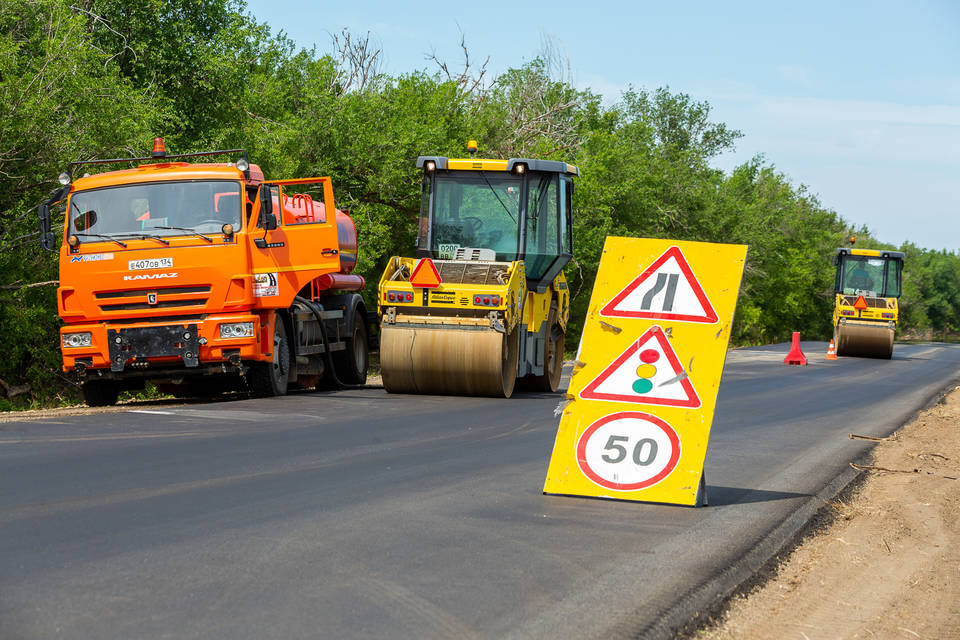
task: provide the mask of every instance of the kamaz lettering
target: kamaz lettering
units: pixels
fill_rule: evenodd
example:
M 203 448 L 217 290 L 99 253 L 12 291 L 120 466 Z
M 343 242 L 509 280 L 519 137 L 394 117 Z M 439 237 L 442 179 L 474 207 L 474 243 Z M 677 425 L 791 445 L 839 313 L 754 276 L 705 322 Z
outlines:
M 178 273 L 174 272 L 174 273 L 143 274 L 131 275 L 127 275 L 122 278 L 126 281 L 143 280 L 153 280 L 167 278 L 174 278 L 178 277 Z

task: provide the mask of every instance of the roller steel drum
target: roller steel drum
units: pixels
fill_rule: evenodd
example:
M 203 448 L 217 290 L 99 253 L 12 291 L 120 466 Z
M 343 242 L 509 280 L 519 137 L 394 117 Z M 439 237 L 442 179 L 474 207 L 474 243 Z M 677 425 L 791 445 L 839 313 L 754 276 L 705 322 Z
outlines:
M 399 326 L 386 324 L 382 326 L 380 352 L 382 377 L 385 390 L 392 393 L 411 393 L 511 397 L 516 379 L 518 356 L 518 329 L 508 335 L 489 329 L 476 329 Z
M 835 334 L 835 343 L 838 356 L 870 357 L 890 359 L 892 355 L 894 340 L 894 329 L 887 326 L 880 326 L 861 324 L 844 323 L 836 327 Z

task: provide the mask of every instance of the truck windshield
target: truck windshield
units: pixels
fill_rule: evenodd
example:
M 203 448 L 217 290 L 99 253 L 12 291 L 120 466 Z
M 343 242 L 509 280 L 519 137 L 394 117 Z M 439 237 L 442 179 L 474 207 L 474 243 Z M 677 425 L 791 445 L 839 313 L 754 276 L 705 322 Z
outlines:
M 849 295 L 859 295 L 887 297 L 900 297 L 900 262 L 894 259 L 863 256 L 847 256 L 843 257 L 841 276 L 841 288 L 843 293 Z
M 237 230 L 241 229 L 242 213 L 242 190 L 239 181 L 191 181 L 144 183 L 76 192 L 71 196 L 69 232 L 81 232 L 89 235 L 116 236 L 147 234 L 153 236 L 168 236 L 219 233 L 223 225 L 229 223 Z
M 443 259 L 452 259 L 457 249 L 462 247 L 491 249 L 495 251 L 497 260 L 514 261 L 518 254 L 520 225 L 520 200 L 523 178 L 501 172 L 453 171 L 448 173 L 438 173 L 435 178 L 433 197 L 433 210 L 430 247 L 436 257 Z

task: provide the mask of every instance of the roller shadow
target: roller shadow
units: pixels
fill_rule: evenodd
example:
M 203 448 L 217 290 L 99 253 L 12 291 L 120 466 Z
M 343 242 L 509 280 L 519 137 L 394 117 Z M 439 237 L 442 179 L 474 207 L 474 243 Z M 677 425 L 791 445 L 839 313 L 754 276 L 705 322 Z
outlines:
M 720 506 L 738 504 L 766 502 L 772 501 L 811 497 L 812 494 L 733 487 L 719 486 L 707 484 L 707 498 L 710 506 Z

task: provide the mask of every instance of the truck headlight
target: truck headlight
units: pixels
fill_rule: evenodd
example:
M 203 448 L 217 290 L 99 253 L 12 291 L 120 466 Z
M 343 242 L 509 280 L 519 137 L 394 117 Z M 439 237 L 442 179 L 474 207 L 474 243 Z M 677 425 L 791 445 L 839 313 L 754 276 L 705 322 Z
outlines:
M 88 347 L 92 345 L 92 334 L 89 332 L 80 332 L 76 333 L 66 333 L 62 334 L 62 347 L 66 348 L 75 347 Z
M 219 325 L 219 331 L 221 339 L 252 337 L 254 336 L 254 322 L 242 322 L 240 323 L 225 323 Z

